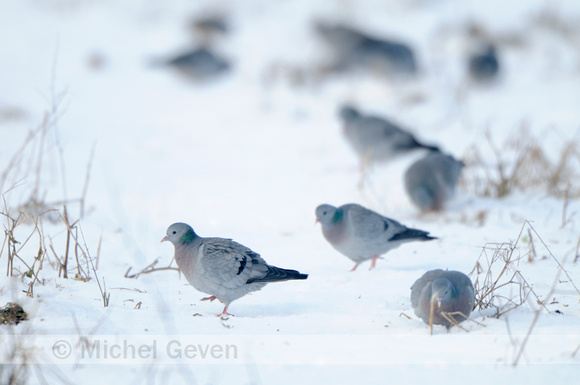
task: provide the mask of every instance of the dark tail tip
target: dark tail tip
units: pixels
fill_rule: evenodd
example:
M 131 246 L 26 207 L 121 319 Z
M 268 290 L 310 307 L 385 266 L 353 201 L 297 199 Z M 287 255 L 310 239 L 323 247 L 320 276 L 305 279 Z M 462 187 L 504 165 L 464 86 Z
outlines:
M 304 280 L 308 278 L 308 274 L 303 274 L 296 270 L 284 269 L 278 269 L 284 274 L 280 274 L 285 277 L 281 279 L 288 280 Z
M 282 274 L 285 275 L 285 279 L 292 280 L 303 280 L 308 278 L 308 274 L 300 273 L 300 272 L 296 270 L 287 269 L 283 269 L 277 268 L 284 273 Z
M 303 280 L 308 278 L 309 274 L 298 273 L 295 277 L 293 277 L 294 279 Z
M 441 152 L 440 148 L 438 146 L 434 146 L 421 144 L 421 146 L 425 149 L 432 151 L 439 152 Z
M 245 283 L 262 282 L 271 282 L 293 280 L 303 280 L 308 278 L 308 274 L 304 274 L 294 270 L 280 268 L 273 266 L 268 265 L 268 271 L 266 275 L 261 278 L 250 279 Z

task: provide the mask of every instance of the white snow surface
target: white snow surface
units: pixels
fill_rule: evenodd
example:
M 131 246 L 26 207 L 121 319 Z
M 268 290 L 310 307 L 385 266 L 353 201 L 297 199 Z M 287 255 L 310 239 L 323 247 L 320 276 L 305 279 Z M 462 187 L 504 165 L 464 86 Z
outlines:
M 400 121 L 426 143 L 434 143 L 460 159 L 476 146 L 491 164 L 494 160 L 485 132 L 498 144 L 537 137 L 552 162 L 558 161 L 564 144 L 579 138 L 580 116 L 580 4 L 576 1 L 378 1 L 285 0 L 281 1 L 24 0 L 0 1 L 0 172 L 4 172 L 27 136 L 49 115 L 58 118 L 45 137 L 40 175 L 33 160 L 38 148 L 23 151 L 21 165 L 4 174 L 4 209 L 15 215 L 37 184 L 46 203 L 79 198 L 92 160 L 83 218 L 74 202 L 69 204 L 71 220 L 79 219 L 87 249 L 95 256 L 101 240 L 97 276 L 111 296 L 106 308 L 93 272 L 88 282 L 58 277 L 50 250 L 32 297 L 25 294 L 31 277 L 6 277 L 6 250 L 0 259 L 0 305 L 18 301 L 30 318 L 16 326 L 0 325 L 0 340 L 5 347 L 18 342 L 37 366 L 29 366 L 28 383 L 166 383 L 177 384 L 416 383 L 574 383 L 580 372 L 580 294 L 580 265 L 575 260 L 580 233 L 578 199 L 553 196 L 538 188 L 518 190 L 501 199 L 474 195 L 472 186 L 462 185 L 445 213 L 419 214 L 402 189 L 403 173 L 419 152 L 372 169 L 361 189 L 358 160 L 341 134 L 337 111 L 340 104 L 349 100 L 364 110 Z M 514 242 L 522 231 L 515 253 L 523 258 L 515 265 L 547 308 L 533 321 L 539 306 L 533 295 L 516 309 L 496 318 L 491 310 L 475 311 L 460 328 L 429 327 L 414 315 L 410 302 L 410 285 L 426 271 L 437 268 L 472 272 L 485 244 L 491 257 L 495 244 Z M 126 279 L 126 271 L 138 272 L 159 257 L 158 267 L 170 265 L 174 248 L 160 240 L 173 222 L 188 222 L 200 235 L 231 238 L 253 249 L 272 265 L 309 273 L 309 280 L 274 283 L 233 303 L 229 309 L 235 316 L 223 321 L 215 316 L 223 309 L 218 302 L 199 302 L 205 295 L 196 291 L 176 271 L 161 271 Z M 314 210 L 320 203 L 340 204 L 355 202 L 438 237 L 436 241 L 409 243 L 385 255 L 370 272 L 366 263 L 351 273 L 352 262 L 328 245 L 314 221 Z M 400 80 L 360 73 L 316 77 L 326 49 L 313 31 L 312 22 L 322 19 L 346 22 L 372 33 L 402 39 L 414 48 L 422 71 L 416 80 Z M 233 62 L 232 72 L 203 83 L 191 81 L 168 69 L 151 67 L 151 61 L 199 44 L 202 38 L 188 27 L 192 18 L 214 13 L 226 14 L 232 30 L 214 41 L 217 50 Z M 169 339 L 202 346 L 236 345 L 237 359 L 131 359 L 83 360 L 77 342 L 82 338 L 166 346 Z M 479 23 L 498 44 L 502 67 L 500 78 L 489 86 L 472 83 L 464 68 L 469 23 Z M 62 224 L 45 222 L 43 230 L 61 256 L 67 234 Z M 60 338 L 71 342 L 73 355 L 61 361 L 50 348 Z M 26 223 L 14 234 L 20 242 L 32 229 Z M 21 252 L 31 264 L 39 247 Z M 0 365 L 9 370 L 10 358 L 0 350 Z M 537 258 L 527 261 L 533 243 Z M 513 286 L 503 294 L 517 298 Z M 522 357 L 512 365 L 525 340 Z

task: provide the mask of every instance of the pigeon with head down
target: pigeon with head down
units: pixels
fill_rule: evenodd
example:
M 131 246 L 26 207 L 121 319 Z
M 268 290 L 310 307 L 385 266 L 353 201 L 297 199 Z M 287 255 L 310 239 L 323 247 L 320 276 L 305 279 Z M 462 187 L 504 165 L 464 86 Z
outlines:
M 434 151 L 412 164 L 405 173 L 404 178 L 404 183 L 406 191 L 413 203 L 423 212 L 432 211 L 439 211 L 443 209 L 445 205 L 454 195 L 460 174 L 464 166 L 463 162 L 455 159 L 451 156 Z
M 283 269 L 267 264 L 258 253 L 230 239 L 218 238 L 206 238 L 198 236 L 190 226 L 184 223 L 173 223 L 167 230 L 166 235 L 161 241 L 170 241 L 175 247 L 175 259 L 179 269 L 193 287 L 199 291 L 211 295 L 203 300 L 220 300 L 225 306 L 220 316 L 232 315 L 227 312 L 231 302 L 242 297 L 251 292 L 262 289 L 267 283 L 290 280 L 304 280 L 309 276 L 294 270 Z
M 167 66 L 175 69 L 181 74 L 190 79 L 201 82 L 216 78 L 220 75 L 224 74 L 230 70 L 232 66 L 230 61 L 216 53 L 208 47 L 200 47 L 195 49 L 188 51 L 166 60 L 156 60 L 151 63 L 155 66 Z
M 432 240 L 437 238 L 428 235 L 429 233 L 421 230 L 409 228 L 394 220 L 383 216 L 358 204 L 347 204 L 337 207 L 327 204 L 322 204 L 316 208 L 317 222 L 321 223 L 323 236 L 338 251 L 352 260 L 356 263 L 351 271 L 355 270 L 361 262 L 372 259 L 370 270 L 375 267 L 377 259 L 383 254 L 407 242 Z
M 474 288 L 472 283 L 468 276 L 458 271 L 446 271 L 439 269 L 427 272 L 414 283 L 411 288 L 411 303 L 415 313 L 419 317 L 428 325 L 442 325 L 449 329 L 449 328 L 462 322 L 468 318 L 474 306 Z

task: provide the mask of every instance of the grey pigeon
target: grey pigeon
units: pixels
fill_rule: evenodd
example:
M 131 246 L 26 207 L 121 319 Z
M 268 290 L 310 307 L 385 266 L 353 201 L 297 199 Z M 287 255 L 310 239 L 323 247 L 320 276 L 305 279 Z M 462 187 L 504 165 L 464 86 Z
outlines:
M 227 34 L 230 30 L 230 26 L 226 16 L 227 15 L 216 13 L 212 14 L 207 14 L 197 18 L 193 19 L 190 23 L 190 27 L 204 38 L 206 39 L 210 38 L 214 35 L 223 34 Z
M 355 270 L 361 262 L 372 259 L 370 270 L 375 267 L 377 259 L 382 255 L 404 243 L 415 241 L 423 241 L 435 239 L 426 232 L 421 230 L 408 228 L 395 220 L 385 217 L 358 204 L 347 204 L 337 207 L 327 204 L 322 204 L 316 208 L 317 222 L 321 223 L 323 236 L 335 249 L 349 258 L 356 263 L 351 271 Z
M 417 65 L 412 49 L 403 43 L 387 39 L 374 37 L 342 24 L 331 24 L 320 22 L 316 24 L 316 31 L 329 45 L 336 55 L 330 70 L 338 72 L 359 68 L 374 70 L 378 70 L 390 75 L 411 75 L 417 73 Z
M 442 325 L 449 328 L 460 323 L 468 318 L 474 306 L 474 287 L 469 277 L 463 273 L 456 271 L 446 271 L 439 269 L 426 272 L 424 275 L 415 281 L 411 288 L 411 303 L 415 313 L 419 317 L 428 325 Z
M 379 117 L 361 114 L 357 109 L 350 105 L 344 105 L 340 110 L 339 114 L 343 122 L 343 131 L 349 143 L 361 159 L 361 164 L 373 163 L 381 161 L 385 161 L 417 149 L 438 150 L 436 146 L 425 145 L 415 139 L 413 135 L 390 121 Z
M 411 200 L 421 211 L 438 211 L 442 209 L 445 203 L 453 197 L 455 190 L 461 171 L 464 166 L 463 162 L 455 159 L 452 156 L 436 151 L 428 154 L 423 158 L 417 161 L 410 166 L 405 173 L 404 178 L 405 189 Z
M 490 81 L 496 77 L 499 71 L 499 62 L 496 49 L 492 44 L 487 44 L 486 46 L 479 50 L 479 52 L 474 52 L 469 58 L 468 65 L 469 73 L 473 79 L 482 82 Z
M 201 300 L 220 300 L 225 306 L 220 316 L 232 315 L 226 311 L 231 302 L 251 292 L 259 290 L 270 282 L 307 279 L 308 275 L 294 270 L 283 269 L 269 265 L 259 255 L 248 248 L 230 239 L 218 238 L 206 238 L 198 236 L 190 226 L 184 223 L 174 223 L 167 229 L 166 236 L 161 241 L 169 241 L 175 246 L 175 260 L 180 270 L 192 286 L 199 291 L 211 295 Z
M 167 66 L 175 68 L 181 73 L 189 78 L 202 81 L 214 78 L 230 70 L 231 66 L 229 61 L 215 53 L 207 47 L 201 47 L 166 60 L 157 61 L 153 64 Z

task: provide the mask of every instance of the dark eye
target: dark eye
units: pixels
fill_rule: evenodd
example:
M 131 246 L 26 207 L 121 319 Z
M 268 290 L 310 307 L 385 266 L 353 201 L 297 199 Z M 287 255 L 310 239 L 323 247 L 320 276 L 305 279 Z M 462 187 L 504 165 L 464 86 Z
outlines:
M 173 231 L 173 234 L 176 234 L 176 231 Z

